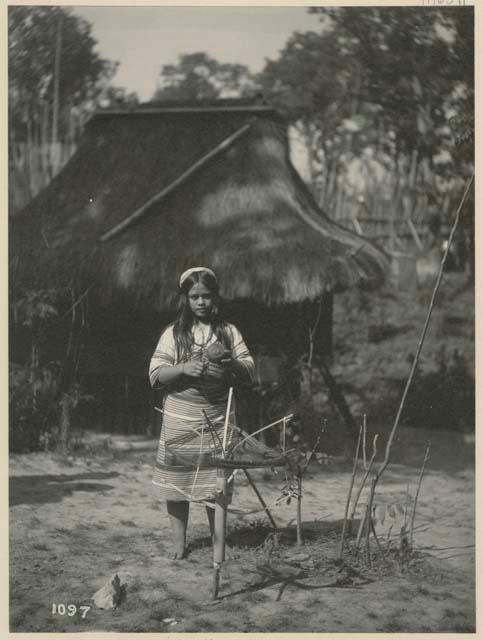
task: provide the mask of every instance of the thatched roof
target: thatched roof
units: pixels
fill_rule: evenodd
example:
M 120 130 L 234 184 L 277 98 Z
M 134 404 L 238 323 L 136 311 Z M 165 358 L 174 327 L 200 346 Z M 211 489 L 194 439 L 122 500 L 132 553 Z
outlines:
M 184 269 L 201 263 L 214 269 L 220 276 L 223 294 L 227 299 L 252 298 L 270 304 L 316 299 L 327 289 L 342 288 L 358 283 L 376 284 L 382 280 L 387 265 L 383 253 L 367 240 L 358 237 L 329 220 L 317 206 L 289 159 L 285 124 L 273 110 L 262 105 L 247 106 L 225 103 L 202 108 L 192 105 L 144 108 L 126 112 L 101 112 L 91 119 L 75 155 L 45 190 L 11 221 L 10 252 L 13 278 L 15 283 L 46 286 L 64 285 L 75 279 L 78 291 L 95 283 L 105 303 L 125 295 L 135 306 L 168 309 L 176 294 L 177 277 Z M 230 145 L 197 168 L 182 183 L 159 200 L 154 197 L 207 154 L 249 122 L 251 126 Z M 101 237 L 141 208 L 143 214 L 127 228 L 102 243 Z

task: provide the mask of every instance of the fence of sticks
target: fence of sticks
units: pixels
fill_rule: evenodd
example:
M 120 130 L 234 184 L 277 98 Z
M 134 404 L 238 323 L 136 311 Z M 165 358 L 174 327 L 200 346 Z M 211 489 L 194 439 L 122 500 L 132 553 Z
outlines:
M 454 207 L 461 181 L 453 177 L 436 176 L 427 159 L 418 159 L 417 152 L 391 157 L 391 167 L 386 166 L 374 159 L 355 158 L 345 165 L 332 161 L 313 183 L 317 201 L 333 220 L 359 234 L 380 242 L 389 251 L 419 252 L 425 247 L 429 236 L 428 222 L 432 215 L 440 216 L 445 231 L 449 231 L 448 220 Z

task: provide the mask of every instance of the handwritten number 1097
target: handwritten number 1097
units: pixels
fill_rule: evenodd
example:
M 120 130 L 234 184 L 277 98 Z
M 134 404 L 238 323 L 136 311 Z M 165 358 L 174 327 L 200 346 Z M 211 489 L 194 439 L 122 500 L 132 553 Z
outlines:
M 80 606 L 78 607 L 74 604 L 66 605 L 62 603 L 57 604 L 53 602 L 52 607 L 52 615 L 63 615 L 74 616 L 78 611 L 81 613 L 81 617 L 85 620 L 87 613 L 91 607 L 89 606 Z

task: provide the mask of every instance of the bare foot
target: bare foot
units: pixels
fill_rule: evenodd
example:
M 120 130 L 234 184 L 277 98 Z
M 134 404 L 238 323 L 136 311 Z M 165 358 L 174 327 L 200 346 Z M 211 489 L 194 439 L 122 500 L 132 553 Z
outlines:
M 186 559 L 186 558 L 188 554 L 188 549 L 186 548 L 175 548 L 171 553 L 170 558 L 174 560 L 179 560 Z

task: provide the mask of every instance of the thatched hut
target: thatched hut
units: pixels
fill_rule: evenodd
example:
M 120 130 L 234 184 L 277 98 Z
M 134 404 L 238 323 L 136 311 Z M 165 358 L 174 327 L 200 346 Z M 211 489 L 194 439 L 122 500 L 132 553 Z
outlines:
M 266 106 L 224 101 L 209 105 L 147 105 L 130 111 L 106 110 L 91 117 L 75 155 L 42 193 L 10 222 L 10 257 L 11 279 L 15 288 L 65 287 L 73 292 L 73 307 L 89 301 L 88 323 L 89 335 L 80 370 L 87 372 L 112 372 L 126 388 L 126 376 L 145 381 L 145 366 L 162 326 L 172 316 L 178 274 L 186 268 L 199 263 L 211 266 L 220 275 L 223 295 L 228 302 L 228 313 L 246 334 L 248 342 L 281 347 L 292 359 L 307 349 L 307 327 L 320 312 L 317 348 L 328 354 L 331 350 L 332 292 L 355 284 L 376 285 L 381 281 L 387 265 L 383 253 L 370 242 L 335 224 L 322 212 L 290 162 L 286 126 L 278 113 Z

